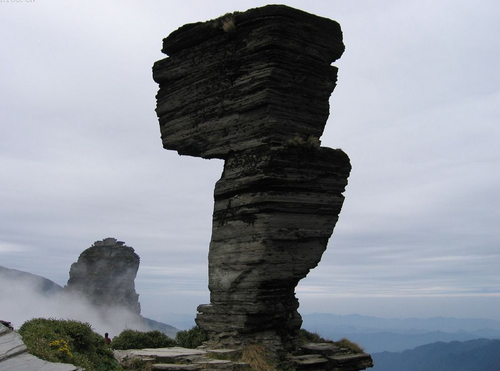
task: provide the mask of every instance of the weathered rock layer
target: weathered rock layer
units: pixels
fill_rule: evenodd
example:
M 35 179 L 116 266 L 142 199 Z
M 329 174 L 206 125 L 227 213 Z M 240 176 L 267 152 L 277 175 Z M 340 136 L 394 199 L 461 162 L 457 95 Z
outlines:
M 344 49 L 340 27 L 336 22 L 284 6 L 274 5 L 224 16 L 217 20 L 183 26 L 164 40 L 163 50 L 169 57 L 154 64 L 152 77 L 161 85 L 157 97 L 157 109 L 164 148 L 177 150 L 178 154 L 225 159 L 224 173 L 216 185 L 212 237 L 209 254 L 209 285 L 212 303 L 198 307 L 197 323 L 211 334 L 212 346 L 233 346 L 255 342 L 264 342 L 276 349 L 297 349 L 298 331 L 302 323 L 294 291 L 296 286 L 319 262 L 341 211 L 344 191 L 351 167 L 347 155 L 340 150 L 320 147 L 320 141 L 329 113 L 329 97 L 336 84 L 337 69 L 330 64 L 340 57 Z
M 297 311 L 298 303 L 293 292 L 300 279 L 304 278 L 319 262 L 337 220 L 343 201 L 342 195 L 350 169 L 349 160 L 343 152 L 325 148 L 292 146 L 280 148 L 251 150 L 230 156 L 226 161 L 222 178 L 216 183 L 212 239 L 210 244 L 209 261 L 211 305 L 199 307 L 198 324 L 215 332 L 220 344 L 228 334 L 232 341 L 241 334 L 246 338 L 255 336 L 258 341 L 291 343 L 297 337 L 302 321 Z

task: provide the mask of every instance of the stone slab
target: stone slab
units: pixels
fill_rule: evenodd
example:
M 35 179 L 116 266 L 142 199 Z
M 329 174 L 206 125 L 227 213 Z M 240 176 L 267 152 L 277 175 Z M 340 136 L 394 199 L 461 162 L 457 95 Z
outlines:
M 179 347 L 171 347 L 169 348 L 156 348 L 136 350 L 131 350 L 127 351 L 129 354 L 134 356 L 162 358 L 172 358 L 192 356 L 199 355 L 204 355 L 208 352 L 205 350 L 194 349 L 190 349 Z
M 362 353 L 360 354 L 340 355 L 334 356 L 329 356 L 328 358 L 331 364 L 335 367 L 347 370 L 362 370 L 373 367 L 373 360 L 369 354 Z
M 306 344 L 301 347 L 304 352 L 310 354 L 316 354 L 333 355 L 337 354 L 341 352 L 341 349 L 337 346 L 331 343 L 310 343 Z
M 153 370 L 160 370 L 179 371 L 183 371 L 187 370 L 192 371 L 201 370 L 202 366 L 198 365 L 186 364 L 153 364 L 152 367 Z
M 314 366 L 324 365 L 328 363 L 328 360 L 323 357 L 324 356 L 313 354 L 308 354 L 310 355 L 305 355 L 292 357 L 290 358 L 294 364 L 295 364 L 299 366 L 309 366 L 316 365 Z
M 8 329 L 4 326 L 0 324 L 0 362 L 11 357 L 27 352 L 27 349 L 22 340 L 20 336 L 15 332 Z

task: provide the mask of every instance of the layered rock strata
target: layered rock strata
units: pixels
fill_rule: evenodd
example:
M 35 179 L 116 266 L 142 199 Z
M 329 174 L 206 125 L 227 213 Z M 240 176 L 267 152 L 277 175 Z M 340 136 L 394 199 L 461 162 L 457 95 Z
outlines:
M 164 39 L 162 51 L 170 57 L 154 63 L 153 78 L 161 85 L 157 97 L 157 109 L 164 148 L 175 150 L 180 154 L 210 158 L 226 158 L 231 153 L 262 145 L 280 145 L 295 135 L 305 138 L 321 136 L 329 114 L 329 97 L 335 86 L 337 78 L 337 68 L 330 65 L 344 52 L 341 29 L 338 23 L 284 6 L 267 6 L 242 13 L 229 14 L 213 21 L 185 25 Z
M 212 346 L 234 346 L 263 342 L 275 349 L 298 349 L 298 334 L 302 321 L 297 309 L 299 305 L 294 292 L 296 286 L 319 262 L 341 211 L 344 191 L 351 168 L 347 155 L 343 151 L 321 147 L 319 139 L 323 132 L 329 113 L 329 97 L 336 84 L 337 69 L 330 64 L 340 57 L 344 49 L 340 27 L 336 22 L 284 6 L 274 5 L 226 15 L 216 20 L 182 26 L 163 41 L 163 50 L 169 57 L 155 63 L 152 77 L 161 85 L 157 97 L 157 109 L 164 148 L 175 150 L 180 154 L 225 160 L 224 171 L 216 185 L 212 236 L 209 253 L 209 274 L 210 304 L 199 306 L 196 322 L 210 333 Z
M 95 307 L 104 309 L 113 307 L 124 309 L 134 314 L 140 314 L 140 305 L 138 299 L 139 295 L 135 291 L 135 280 L 139 266 L 140 259 L 132 247 L 126 246 L 124 242 L 118 241 L 114 238 L 106 238 L 101 241 L 96 241 L 92 246 L 81 253 L 77 262 L 71 265 L 68 282 L 64 292 L 74 292 L 87 298 Z

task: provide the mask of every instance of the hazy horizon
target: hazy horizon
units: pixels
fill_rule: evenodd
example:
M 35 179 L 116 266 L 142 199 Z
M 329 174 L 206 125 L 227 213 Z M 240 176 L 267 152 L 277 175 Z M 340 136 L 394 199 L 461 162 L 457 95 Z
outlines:
M 11 321 L 17 329 L 27 320 L 38 317 L 65 319 L 73 319 L 85 322 L 89 322 L 96 331 L 103 334 L 107 332 L 117 335 L 125 328 L 130 328 L 145 331 L 149 329 L 135 318 L 135 314 L 119 308 L 109 309 L 104 312 L 90 304 L 83 296 L 73 294 L 69 295 L 54 292 L 42 294 L 40 283 L 28 277 L 7 278 L 8 274 L 0 269 L 0 319 Z M 427 330 L 442 331 L 440 327 L 433 328 L 424 324 L 429 320 L 446 320 L 440 326 L 454 326 L 450 320 L 455 319 L 459 321 L 473 321 L 477 320 L 496 321 L 493 327 L 488 328 L 500 329 L 500 320 L 491 318 L 469 317 L 448 317 L 444 316 L 416 317 L 373 316 L 356 313 L 343 314 L 328 312 L 319 312 L 305 313 L 301 311 L 306 323 L 311 323 L 308 329 L 318 332 L 325 326 L 332 326 L 340 320 L 355 326 L 366 327 L 366 321 L 376 320 L 378 324 L 373 328 L 384 328 L 384 321 L 422 320 L 418 326 L 424 325 Z M 195 312 L 187 313 L 162 312 L 161 316 L 157 316 L 156 320 L 181 329 L 187 329 L 194 325 Z M 334 323 L 319 321 L 323 324 L 318 328 L 319 319 L 332 320 L 332 315 Z M 150 312 L 148 307 L 142 313 L 143 317 L 152 318 L 145 313 Z M 375 323 L 371 322 L 369 327 L 373 327 Z M 64 285 L 54 282 L 62 288 Z M 484 327 L 482 323 L 477 329 Z
M 92 318 L 96 322 L 98 331 L 105 332 L 105 322 L 85 299 L 73 301 L 64 298 L 53 301 L 56 297 L 49 295 L 45 296 L 40 295 L 39 288 L 24 282 L 15 281 L 6 279 L 0 272 L 0 315 L 7 315 L 6 319 L 12 319 L 19 326 L 19 318 L 24 318 L 22 322 L 33 317 L 54 317 L 69 318 L 74 308 L 82 307 L 76 310 L 75 319 L 92 322 Z M 313 315 L 357 316 L 391 320 L 416 319 L 451 318 L 467 320 L 468 319 L 479 319 L 492 320 L 500 322 L 500 317 L 483 317 L 434 315 L 424 316 L 398 316 L 383 314 L 362 314 L 362 312 L 342 313 L 315 311 L 304 311 L 299 308 L 299 312 L 304 316 Z M 194 324 L 196 313 L 195 306 L 190 312 L 174 312 L 167 310 L 156 311 L 146 308 L 141 302 L 141 315 L 168 324 L 185 321 L 192 319 Z M 121 319 L 117 319 L 114 325 L 112 320 L 111 328 L 116 328 Z M 62 288 L 66 285 L 50 280 Z M 126 318 L 126 313 L 116 315 L 120 318 Z M 38 302 L 37 306 L 26 305 L 27 302 L 31 303 Z M 89 312 L 89 318 L 85 319 L 85 314 Z M 132 327 L 141 328 L 140 324 Z M 138 292 L 140 302 L 140 292 Z M 365 299 L 369 302 L 369 298 Z

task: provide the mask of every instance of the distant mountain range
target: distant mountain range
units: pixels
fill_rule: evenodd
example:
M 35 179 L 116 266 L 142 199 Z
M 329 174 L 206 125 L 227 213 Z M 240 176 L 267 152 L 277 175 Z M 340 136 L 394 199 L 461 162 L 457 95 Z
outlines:
M 407 350 L 401 353 L 384 352 L 371 354 L 374 362 L 373 371 L 485 371 L 500 371 L 500 340 L 479 339 L 462 342 L 453 341 L 448 343 L 438 342 L 421 346 L 411 350 Z
M 500 339 L 500 321 L 473 318 L 465 319 L 438 317 L 426 319 L 411 318 L 403 319 L 388 319 L 358 315 L 306 314 L 303 318 L 303 327 L 310 331 L 319 333 L 321 336 L 335 340 L 345 337 L 359 344 L 369 353 L 374 353 L 386 351 L 399 352 L 427 344 L 437 342 L 466 341 L 480 338 L 493 339 Z
M 453 332 L 461 330 L 466 331 L 473 331 L 483 328 L 488 328 L 500 330 L 500 321 L 488 319 L 472 318 L 461 318 L 435 317 L 423 319 L 419 318 L 382 318 L 355 314 L 349 315 L 337 315 L 329 313 L 315 313 L 311 314 L 303 314 L 304 324 L 315 326 L 323 326 L 325 325 L 337 327 L 341 327 L 350 331 L 362 329 L 362 332 L 376 332 L 380 330 L 389 332 L 408 331 L 419 331 L 423 332 L 430 331 L 434 331 Z

